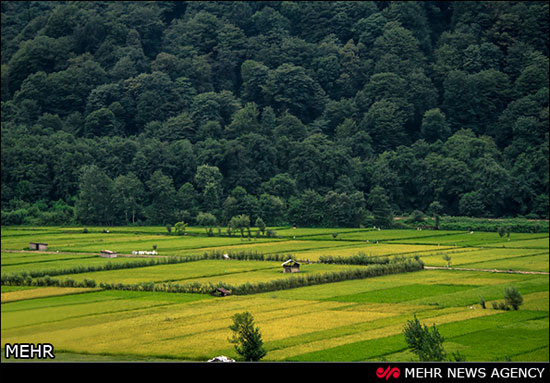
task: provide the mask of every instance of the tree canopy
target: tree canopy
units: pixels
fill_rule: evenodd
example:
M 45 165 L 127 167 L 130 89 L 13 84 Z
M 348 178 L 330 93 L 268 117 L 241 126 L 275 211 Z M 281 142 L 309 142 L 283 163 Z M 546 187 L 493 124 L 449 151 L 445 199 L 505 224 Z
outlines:
M 260 217 L 267 226 L 285 224 L 346 226 L 387 225 L 392 216 L 427 210 L 437 200 L 440 214 L 488 217 L 520 216 L 548 218 L 549 3 L 545 2 L 158 2 L 22 2 L 1 2 L 1 106 L 2 224 L 40 223 L 125 224 L 172 224 L 181 221 L 204 226 L 225 225 L 235 216 L 247 215 L 252 223 Z

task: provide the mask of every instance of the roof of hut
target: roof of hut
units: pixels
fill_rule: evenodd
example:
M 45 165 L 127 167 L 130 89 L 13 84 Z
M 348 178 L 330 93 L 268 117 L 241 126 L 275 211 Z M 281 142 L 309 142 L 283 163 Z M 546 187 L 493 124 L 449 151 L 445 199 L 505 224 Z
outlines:
M 294 260 L 290 259 L 286 261 L 281 264 L 281 266 L 285 267 L 286 266 L 290 267 L 295 265 L 299 265 L 300 263 Z

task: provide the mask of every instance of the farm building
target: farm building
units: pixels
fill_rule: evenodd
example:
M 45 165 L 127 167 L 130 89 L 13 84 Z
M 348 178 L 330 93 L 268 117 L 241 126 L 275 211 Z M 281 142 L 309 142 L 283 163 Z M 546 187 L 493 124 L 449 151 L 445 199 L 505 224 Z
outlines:
M 214 292 L 211 293 L 211 295 L 216 296 L 222 297 L 226 296 L 231 295 L 231 291 L 228 290 L 223 288 L 216 288 Z
M 30 242 L 29 245 L 29 249 L 34 250 L 41 250 L 41 251 L 49 249 L 48 248 L 48 244 L 44 243 L 38 243 Z
M 100 257 L 107 258 L 115 258 L 117 257 L 117 253 L 113 251 L 107 250 L 102 250 L 100 253 Z
M 289 259 L 281 264 L 284 273 L 294 273 L 299 272 L 300 264 L 300 263 L 291 259 Z

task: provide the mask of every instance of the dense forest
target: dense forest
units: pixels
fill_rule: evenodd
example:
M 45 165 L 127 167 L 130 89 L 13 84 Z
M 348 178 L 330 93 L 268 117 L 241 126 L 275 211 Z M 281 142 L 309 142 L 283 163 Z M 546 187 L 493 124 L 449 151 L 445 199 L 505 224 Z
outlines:
M 2 224 L 75 224 L 100 225 L 192 223 L 225 225 L 235 215 L 247 214 L 253 223 L 259 216 L 267 225 L 348 226 L 391 224 L 387 217 L 421 212 L 456 216 L 548 218 L 549 170 L 549 2 L 401 2 L 397 1 L 337 2 L 137 2 L 9 1 L 1 3 L 1 108 Z

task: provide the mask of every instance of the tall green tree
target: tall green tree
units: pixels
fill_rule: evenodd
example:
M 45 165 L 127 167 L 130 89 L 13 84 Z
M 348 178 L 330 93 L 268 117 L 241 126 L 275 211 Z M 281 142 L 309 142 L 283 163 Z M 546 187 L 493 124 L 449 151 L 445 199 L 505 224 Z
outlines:
M 267 353 L 264 347 L 261 333 L 259 328 L 255 325 L 253 316 L 248 312 L 236 313 L 232 318 L 234 323 L 228 327 L 234 332 L 229 342 L 233 343 L 236 351 L 245 361 L 258 361 L 264 357 Z
M 81 173 L 79 187 L 79 193 L 75 209 L 77 220 L 83 224 L 108 225 L 112 224 L 115 220 L 113 213 L 113 181 L 99 168 L 95 165 L 90 165 L 82 168 Z
M 443 347 L 443 343 L 445 339 L 434 324 L 431 328 L 426 325 L 422 325 L 414 314 L 414 320 L 408 320 L 403 329 L 403 333 L 410 350 L 417 355 L 420 361 L 443 361 L 446 357 L 446 353 Z
M 115 210 L 124 213 L 124 223 L 128 224 L 129 223 L 135 224 L 138 215 L 143 207 L 142 204 L 145 197 L 145 191 L 143 185 L 134 173 L 131 172 L 126 175 L 120 175 L 113 180 L 113 202 Z
M 150 203 L 146 208 L 146 214 L 149 221 L 153 224 L 160 224 L 164 225 L 172 222 L 177 218 L 176 215 L 175 205 L 176 201 L 176 192 L 171 178 L 163 174 L 163 171 L 158 170 L 154 172 L 146 183 L 147 186 Z
M 391 227 L 393 220 L 393 214 L 385 190 L 380 186 L 375 186 L 369 193 L 367 202 L 370 207 L 374 217 L 374 222 L 376 226 L 383 227 Z
M 235 230 L 239 230 L 241 234 L 241 237 L 244 237 L 244 230 L 250 228 L 250 218 L 248 215 L 242 214 L 241 215 L 235 216 L 231 218 L 228 224 L 228 225 L 233 231 Z

